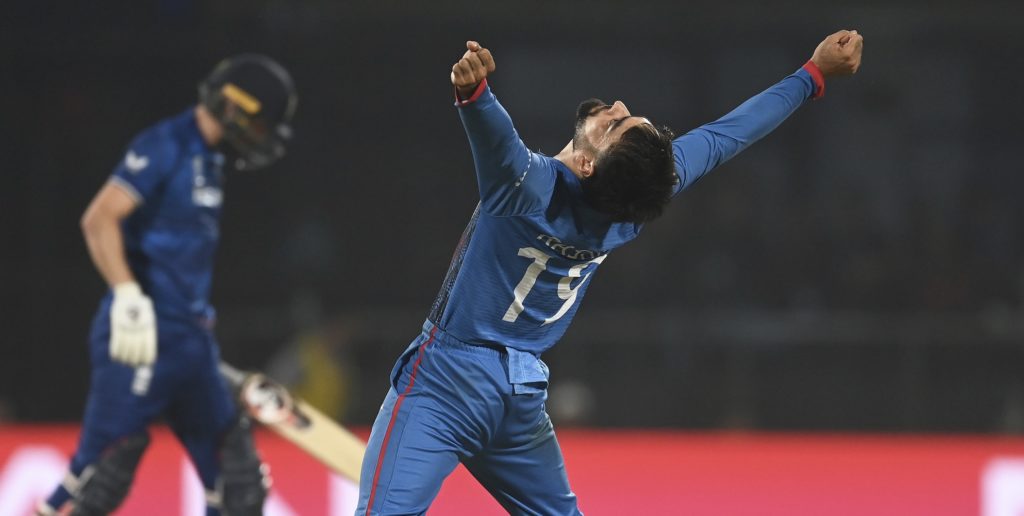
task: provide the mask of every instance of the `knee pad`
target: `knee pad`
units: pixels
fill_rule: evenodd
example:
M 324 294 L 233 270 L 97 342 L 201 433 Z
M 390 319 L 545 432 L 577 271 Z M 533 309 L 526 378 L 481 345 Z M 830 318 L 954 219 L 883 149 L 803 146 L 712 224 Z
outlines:
M 97 462 L 89 466 L 72 482 L 73 486 L 68 486 L 73 498 L 72 516 L 97 516 L 110 514 L 124 501 L 132 483 L 139 462 L 150 441 L 148 434 L 144 433 L 122 438 L 106 449 Z
M 255 449 L 250 420 L 242 415 L 226 435 L 224 439 L 221 452 L 221 471 L 219 481 L 220 503 L 224 516 L 255 516 L 262 515 L 264 501 L 269 491 L 270 483 L 269 468 L 263 464 Z

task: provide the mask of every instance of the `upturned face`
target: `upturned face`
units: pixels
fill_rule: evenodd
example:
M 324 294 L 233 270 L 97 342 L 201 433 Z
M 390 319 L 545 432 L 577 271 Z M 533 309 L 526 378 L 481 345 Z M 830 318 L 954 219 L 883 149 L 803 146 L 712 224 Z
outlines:
M 589 99 L 580 103 L 577 112 L 573 143 L 574 149 L 588 151 L 596 156 L 619 140 L 623 133 L 629 129 L 638 125 L 647 124 L 653 129 L 653 125 L 647 118 L 631 115 L 625 104 L 620 101 L 608 104 L 599 99 Z

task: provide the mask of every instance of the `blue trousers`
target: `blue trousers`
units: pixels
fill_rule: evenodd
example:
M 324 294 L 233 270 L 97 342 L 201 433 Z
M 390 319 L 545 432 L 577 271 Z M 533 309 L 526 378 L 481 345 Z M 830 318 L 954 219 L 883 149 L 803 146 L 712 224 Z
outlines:
M 89 337 L 91 369 L 90 386 L 78 445 L 70 466 L 71 473 L 77 477 L 88 466 L 96 462 L 107 448 L 120 438 L 146 432 L 149 425 L 162 415 L 186 450 L 206 490 L 214 491 L 220 471 L 219 457 L 221 439 L 235 421 L 236 409 L 229 390 L 219 374 L 219 348 L 211 332 L 197 324 L 158 320 L 158 357 L 148 373 L 110 360 L 109 352 L 109 313 L 104 304 L 94 320 Z M 70 497 L 66 490 L 59 486 L 47 502 L 51 507 L 60 508 Z M 217 515 L 217 509 L 208 508 L 207 514 Z
M 569 485 L 561 452 L 550 420 L 545 410 L 546 390 L 516 395 L 508 379 L 508 357 L 503 349 L 469 345 L 448 335 L 428 322 L 423 332 L 400 357 L 392 372 L 391 386 L 374 424 L 362 466 L 358 515 L 424 514 L 439 491 L 443 481 L 460 462 L 511 515 L 581 515 Z

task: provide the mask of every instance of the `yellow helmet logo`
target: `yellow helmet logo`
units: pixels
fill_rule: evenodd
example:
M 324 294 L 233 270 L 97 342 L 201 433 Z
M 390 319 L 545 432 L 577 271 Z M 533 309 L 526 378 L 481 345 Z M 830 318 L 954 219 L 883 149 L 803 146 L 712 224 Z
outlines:
M 261 103 L 252 95 L 231 83 L 226 83 L 222 88 L 222 94 L 241 108 L 242 110 L 251 115 L 258 113 L 261 108 Z

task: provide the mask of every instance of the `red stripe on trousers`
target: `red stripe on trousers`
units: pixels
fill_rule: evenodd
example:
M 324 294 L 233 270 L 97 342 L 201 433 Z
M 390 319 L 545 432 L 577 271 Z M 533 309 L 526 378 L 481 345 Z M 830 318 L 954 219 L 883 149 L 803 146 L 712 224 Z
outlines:
M 401 405 L 406 396 L 412 390 L 415 380 L 416 374 L 426 348 L 434 339 L 437 330 L 434 326 L 427 341 L 420 347 L 417 358 L 413 365 L 410 377 L 409 383 L 404 391 L 397 399 L 384 437 L 381 446 L 377 462 L 371 490 L 367 504 L 366 515 L 370 516 L 375 495 L 390 436 L 394 426 Z

